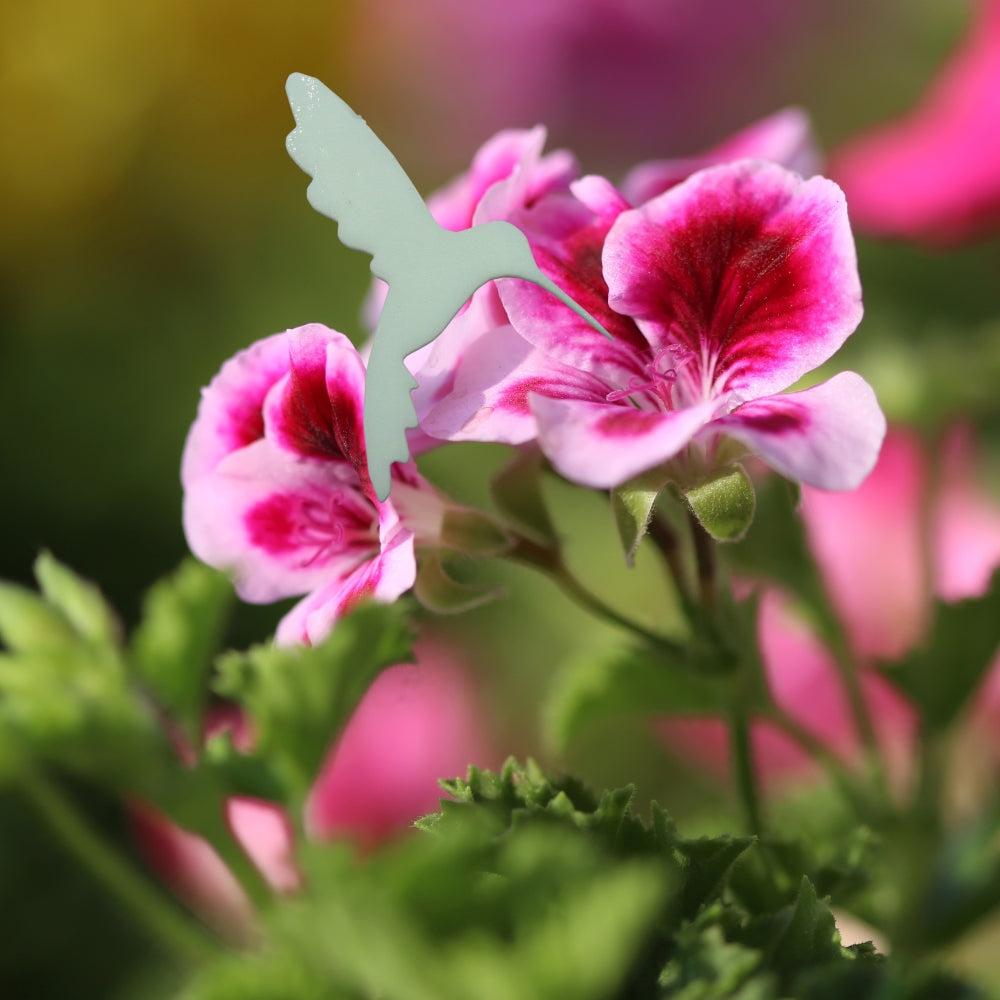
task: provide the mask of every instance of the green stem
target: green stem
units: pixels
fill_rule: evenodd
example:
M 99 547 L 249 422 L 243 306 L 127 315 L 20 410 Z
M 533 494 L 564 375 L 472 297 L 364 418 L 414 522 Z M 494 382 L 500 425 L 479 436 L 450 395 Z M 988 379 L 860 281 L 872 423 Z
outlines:
M 566 566 L 558 550 L 543 546 L 523 536 L 515 536 L 512 548 L 507 551 L 506 555 L 543 572 L 578 604 L 598 617 L 639 636 L 649 643 L 674 656 L 681 656 L 684 652 L 680 645 L 620 613 L 608 605 L 579 581 Z
M 667 568 L 689 620 L 693 620 L 692 612 L 693 600 L 687 569 L 684 564 L 680 539 L 673 527 L 659 511 L 653 511 L 647 530 L 649 536 L 660 553 Z
M 20 786 L 68 851 L 72 854 L 137 916 L 156 940 L 182 960 L 191 964 L 198 964 L 218 958 L 221 947 L 187 919 L 94 831 L 55 783 L 36 771 L 25 777 Z
M 882 755 L 870 709 L 860 683 L 858 669 L 853 657 L 844 644 L 842 635 L 835 635 L 830 637 L 836 667 L 847 698 L 852 720 L 860 738 L 866 762 L 874 780 L 876 793 L 887 802 L 891 801 Z
M 754 764 L 749 725 L 741 685 L 737 681 L 734 685 L 734 695 L 731 702 L 729 715 L 730 741 L 737 789 L 750 832 L 759 838 L 762 834 L 763 828 L 760 800 Z
M 740 656 L 731 675 L 728 717 L 731 753 L 737 790 L 749 830 L 758 838 L 762 835 L 763 825 L 747 708 L 748 700 L 749 665 L 745 656 Z M 718 597 L 717 584 L 717 562 L 715 542 L 694 514 L 689 510 L 689 519 L 696 561 L 698 585 L 702 612 L 706 620 L 714 624 L 717 612 Z
M 698 589 L 701 602 L 705 615 L 709 618 L 714 617 L 717 604 L 717 564 L 715 548 L 715 542 L 698 520 L 693 511 L 688 512 L 696 560 Z
M 942 809 L 942 789 L 944 785 L 945 762 L 943 741 L 939 733 L 922 724 L 918 738 L 919 768 L 917 786 L 912 805 L 913 821 L 920 825 L 921 829 L 933 835 L 940 831 Z

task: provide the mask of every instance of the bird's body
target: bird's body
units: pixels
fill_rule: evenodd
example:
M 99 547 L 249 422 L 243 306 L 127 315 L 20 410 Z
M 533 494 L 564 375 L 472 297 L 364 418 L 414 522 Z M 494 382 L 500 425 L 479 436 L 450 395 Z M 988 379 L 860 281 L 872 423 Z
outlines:
M 336 95 L 316 79 L 295 73 L 288 80 L 287 91 L 297 126 L 288 136 L 287 147 L 294 161 L 313 178 L 307 192 L 311 206 L 339 223 L 338 237 L 345 245 L 372 255 L 371 271 L 390 286 L 374 336 L 366 377 L 364 419 L 369 471 L 376 494 L 382 501 L 389 495 L 391 462 L 409 459 L 405 429 L 416 425 L 416 413 L 409 394 L 416 383 L 403 363 L 405 357 L 436 338 L 474 292 L 490 280 L 502 277 L 522 278 L 543 286 L 607 337 L 607 331 L 539 270 L 524 234 L 507 222 L 491 222 L 458 232 L 447 231 L 436 222 L 404 170 L 366 124 Z

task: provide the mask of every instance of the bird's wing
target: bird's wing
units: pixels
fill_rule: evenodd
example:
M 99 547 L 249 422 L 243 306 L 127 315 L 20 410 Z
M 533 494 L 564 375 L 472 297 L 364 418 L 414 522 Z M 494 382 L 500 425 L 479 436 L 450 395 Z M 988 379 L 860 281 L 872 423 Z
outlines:
M 380 250 L 398 243 L 406 235 L 434 223 L 419 193 L 396 159 L 360 116 L 320 81 L 296 72 L 288 78 L 286 89 L 296 124 L 286 141 L 288 152 L 299 167 L 313 178 L 307 193 L 310 203 L 321 213 L 339 222 L 339 238 L 346 245 L 378 257 Z

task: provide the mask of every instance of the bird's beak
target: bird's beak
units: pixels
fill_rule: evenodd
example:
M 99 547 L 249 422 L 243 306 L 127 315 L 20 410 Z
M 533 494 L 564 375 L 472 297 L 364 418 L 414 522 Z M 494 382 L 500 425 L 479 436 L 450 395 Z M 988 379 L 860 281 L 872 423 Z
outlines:
M 612 335 L 589 313 L 584 309 L 563 290 L 540 271 L 537 276 L 531 279 L 537 284 L 552 294 L 577 314 L 596 330 L 612 341 Z

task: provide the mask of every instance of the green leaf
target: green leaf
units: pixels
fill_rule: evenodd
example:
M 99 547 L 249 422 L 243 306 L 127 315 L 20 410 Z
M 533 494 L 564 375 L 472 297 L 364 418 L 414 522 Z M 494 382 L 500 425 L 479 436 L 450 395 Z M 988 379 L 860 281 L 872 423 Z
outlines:
M 34 570 L 42 593 L 47 602 L 62 615 L 79 636 L 96 644 L 115 645 L 121 638 L 121 628 L 117 618 L 95 585 L 81 578 L 57 560 L 50 553 L 44 552 L 36 560 Z
M 514 457 L 494 478 L 491 485 L 492 495 L 499 509 L 538 540 L 550 544 L 558 544 L 558 535 L 549 515 L 541 485 L 541 476 L 546 466 L 546 460 L 537 445 L 529 444 L 519 448 Z
M 78 639 L 66 618 L 35 593 L 21 586 L 0 581 L 0 639 L 10 651 L 26 653 L 43 652 L 73 645 Z
M 602 998 L 614 994 L 634 961 L 667 894 L 668 881 L 662 868 L 654 864 L 633 861 L 598 873 L 586 881 L 579 879 L 562 896 L 560 903 L 547 918 L 523 937 L 519 949 L 503 956 L 514 968 L 523 969 L 530 994 L 541 1000 L 561 996 Z M 498 942 L 501 956 L 507 950 Z M 468 985 L 472 990 L 476 984 L 472 979 Z M 511 996 L 526 996 L 520 991 Z
M 588 653 L 572 661 L 560 671 L 548 696 L 544 718 L 547 738 L 555 748 L 565 749 L 577 734 L 599 722 L 624 715 L 646 716 L 660 714 L 713 715 L 726 710 L 727 689 L 723 679 L 709 672 L 714 667 L 722 673 L 721 652 L 719 664 L 705 663 L 693 650 L 689 661 L 676 662 L 660 651 L 644 647 L 633 647 L 600 653 Z
M 719 837 L 681 841 L 677 848 L 686 860 L 684 881 L 681 897 L 681 913 L 689 919 L 693 919 L 701 908 L 719 898 L 733 866 L 755 842 L 753 837 L 734 838 Z
M 146 597 L 142 622 L 132 636 L 130 661 L 133 668 L 148 686 L 153 695 L 194 746 L 201 742 L 203 712 L 208 696 L 208 678 L 224 626 L 224 617 L 232 602 L 232 588 L 225 576 L 193 560 L 185 560 L 174 574 L 156 583 Z
M 219 676 L 216 687 L 219 693 L 239 701 L 251 716 L 257 739 L 254 755 L 270 763 L 293 797 L 303 801 L 331 744 L 376 676 L 389 666 L 412 659 L 412 636 L 404 604 L 382 605 L 373 603 L 360 607 L 338 623 L 330 636 L 320 646 L 287 648 L 259 645 L 243 653 L 226 653 L 218 663 Z
M 955 719 L 990 667 L 1000 641 L 997 624 L 1000 619 L 1000 571 L 993 575 L 988 591 L 982 596 L 951 604 L 937 602 L 931 635 L 922 645 L 897 663 L 882 665 L 884 674 L 915 701 L 926 724 L 933 729 L 943 730 Z
M 414 589 L 414 595 L 424 608 L 438 614 L 457 614 L 485 604 L 503 595 L 503 589 L 489 585 L 461 583 L 451 576 L 437 552 L 422 557 Z
M 657 497 L 664 484 L 661 477 L 652 480 L 648 477 L 640 478 L 611 491 L 611 505 L 619 535 L 624 551 L 627 565 L 632 568 L 637 549 L 648 528 Z
M 841 957 L 842 952 L 839 933 L 833 916 L 827 904 L 819 899 L 810 880 L 803 876 L 799 893 L 783 932 L 769 944 L 771 962 L 780 969 L 797 969 L 806 968 Z
M 691 489 L 686 490 L 684 494 L 699 522 L 717 542 L 734 542 L 742 539 L 752 523 L 756 507 L 756 497 L 753 484 L 741 465 L 735 465 L 723 471 L 714 478 Z
M 724 930 L 719 923 L 702 920 L 681 928 L 671 957 L 664 967 L 659 980 L 660 996 L 674 1000 L 777 1000 L 774 977 L 761 972 L 762 956 L 760 952 L 726 940 Z

